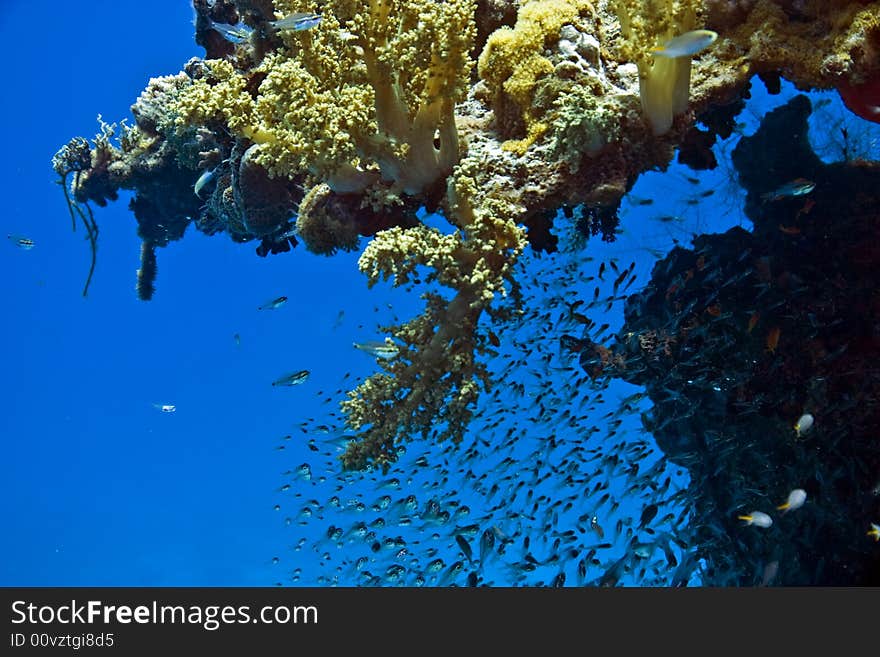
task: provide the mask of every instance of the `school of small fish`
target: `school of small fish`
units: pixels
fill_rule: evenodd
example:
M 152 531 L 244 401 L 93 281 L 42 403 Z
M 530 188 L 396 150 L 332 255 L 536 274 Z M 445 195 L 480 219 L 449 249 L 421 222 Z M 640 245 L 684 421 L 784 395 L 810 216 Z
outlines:
M 274 507 L 289 529 L 291 552 L 273 555 L 278 585 L 363 586 L 698 586 L 707 563 L 699 556 L 694 500 L 687 469 L 667 458 L 645 431 L 664 427 L 652 414 L 646 390 L 630 386 L 627 391 L 590 372 L 602 363 L 585 357 L 584 346 L 612 338 L 615 314 L 651 272 L 627 258 L 613 257 L 597 260 L 576 249 L 545 263 L 537 259 L 523 264 L 525 313 L 511 326 L 485 328 L 486 354 L 497 384 L 480 400 L 465 441 L 458 445 L 422 440 L 397 446 L 399 461 L 389 473 L 340 471 L 338 458 L 352 438 L 335 403 L 362 378 L 346 372 L 336 391 L 318 391 L 311 414 L 297 422 L 275 447 L 285 461 Z M 735 491 L 737 500 L 752 499 L 755 506 L 730 508 L 731 526 L 711 528 L 710 535 L 760 534 L 778 541 L 778 532 L 812 517 L 822 500 L 808 503 L 807 486 L 787 489 Z M 704 314 L 711 323 L 741 321 L 744 334 L 753 334 L 771 357 L 786 342 L 781 328 L 771 322 L 776 307 L 773 299 L 738 320 L 717 293 L 705 303 Z M 665 294 L 669 302 L 695 276 L 723 291 L 757 277 L 757 301 L 766 291 L 751 266 L 732 272 L 700 254 L 692 271 L 683 271 Z M 780 427 L 779 439 L 810 440 L 822 415 L 810 408 Z M 352 345 L 380 362 L 397 357 L 401 349 L 390 340 L 361 340 Z M 754 586 L 768 586 L 778 582 L 788 565 L 770 560 L 756 562 Z M 813 189 L 801 180 L 768 194 L 765 201 L 808 194 Z M 274 385 L 293 385 L 306 379 L 306 370 L 280 379 Z M 690 374 L 690 385 L 709 386 L 709 375 Z M 660 214 L 657 224 L 679 224 L 679 215 Z M 866 538 L 880 541 L 880 526 L 869 524 Z M 654 199 L 634 197 L 632 206 L 653 207 Z M 723 467 L 727 446 L 718 441 L 718 467 Z M 687 408 L 665 422 L 686 420 Z M 697 310 L 687 307 L 677 314 L 680 319 Z M 698 188 L 692 198 L 709 198 Z
M 770 360 L 789 344 L 777 316 L 781 311 L 760 261 L 745 250 L 735 263 L 722 263 L 698 247 L 684 266 L 666 254 L 680 243 L 673 237 L 668 248 L 656 249 L 654 272 L 628 256 L 593 257 L 594 250 L 564 249 L 550 259 L 524 257 L 521 263 L 523 313 L 504 324 L 481 323 L 479 329 L 493 383 L 480 399 L 463 443 L 438 442 L 432 434 L 396 447 L 399 459 L 389 473 L 341 471 L 339 457 L 352 440 L 337 402 L 375 367 L 390 367 L 407 357 L 407 347 L 391 339 L 345 341 L 372 359 L 353 358 L 351 367 L 333 391 L 306 386 L 297 398 L 299 415 L 273 446 L 281 463 L 272 505 L 288 531 L 287 547 L 271 557 L 277 585 L 360 586 L 685 586 L 700 584 L 708 567 L 704 546 L 725 541 L 778 541 L 781 533 L 822 513 L 814 482 L 787 480 L 765 489 L 719 491 L 725 521 L 708 527 L 690 486 L 687 457 L 668 458 L 651 436 L 692 420 L 697 410 L 681 392 L 682 386 L 724 393 L 739 383 L 725 380 L 696 354 L 663 379 L 663 395 L 676 412 L 658 418 L 646 389 L 603 376 L 613 363 L 608 348 L 621 324 L 622 310 L 656 274 L 671 281 L 659 291 L 671 310 L 664 328 L 670 336 L 684 330 L 691 339 L 715 340 L 718 352 L 735 359 L 732 339 L 711 329 L 735 323 Z M 766 438 L 806 446 L 828 426 L 826 410 L 808 404 L 791 408 Z M 644 209 L 664 231 L 684 230 L 687 209 L 715 193 L 689 178 L 693 193 L 684 198 L 682 211 L 661 209 L 657 199 L 632 195 L 630 206 Z M 700 29 L 673 39 L 651 51 L 658 58 L 696 55 L 714 42 L 717 34 Z M 815 191 L 815 182 L 796 178 L 759 196 L 762 203 L 774 208 Z M 716 474 L 726 468 L 736 451 L 721 425 L 703 437 Z M 789 564 L 766 557 L 754 562 L 754 585 L 768 586 L 780 580 Z M 320 24 L 318 14 L 295 14 L 271 23 L 279 31 L 303 31 Z M 301 386 L 311 379 L 311 370 L 299 368 L 272 380 L 273 387 Z M 745 311 L 731 308 L 724 294 L 747 284 L 754 304 Z M 644 351 L 663 354 L 663 346 L 632 333 L 615 338 L 640 344 Z M 734 398 L 740 416 L 754 414 L 760 400 Z M 277 310 L 289 300 L 280 295 L 256 307 L 258 311 Z M 210 182 L 215 169 L 205 170 L 193 188 L 198 197 Z M 239 26 L 214 26 L 231 40 L 244 36 Z M 880 541 L 880 526 L 870 521 L 863 541 Z M 706 298 L 681 297 L 683 289 L 699 284 Z M 345 313 L 341 309 L 327 332 L 341 327 Z M 174 404 L 153 404 L 163 412 L 175 412 Z M 387 327 L 398 321 L 395 316 L 376 323 Z M 630 373 L 643 365 L 630 363 Z
M 682 586 L 699 579 L 699 566 L 684 532 L 689 515 L 686 472 L 668 461 L 644 436 L 639 419 L 647 401 L 640 391 L 612 392 L 606 384 L 594 384 L 565 349 L 545 349 L 576 327 L 588 327 L 583 304 L 571 304 L 564 293 L 552 294 L 553 280 L 579 280 L 585 286 L 599 279 L 586 275 L 588 259 L 574 254 L 566 266 L 533 262 L 528 266 L 533 297 L 520 321 L 498 334 L 487 328 L 488 356 L 500 384 L 481 400 L 467 438 L 462 444 L 435 444 L 429 440 L 398 447 L 400 460 L 392 472 L 342 472 L 337 459 L 350 439 L 334 403 L 357 380 L 346 374 L 335 392 L 319 391 L 314 415 L 300 420 L 275 448 L 291 464 L 283 467 L 276 508 L 290 530 L 293 554 L 277 556 L 278 584 L 359 586 L 594 585 Z M 600 265 L 607 293 L 587 306 L 597 308 L 619 303 L 638 275 L 634 267 L 611 261 Z M 379 359 L 395 357 L 399 348 L 386 342 L 364 340 L 353 346 Z

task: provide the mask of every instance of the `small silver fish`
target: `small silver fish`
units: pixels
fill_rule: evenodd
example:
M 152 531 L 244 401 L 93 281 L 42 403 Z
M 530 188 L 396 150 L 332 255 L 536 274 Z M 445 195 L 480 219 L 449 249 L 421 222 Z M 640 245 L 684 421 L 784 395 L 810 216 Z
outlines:
M 153 406 L 157 409 L 165 413 L 172 413 L 176 411 L 176 406 L 172 404 L 164 404 L 154 403 Z
M 215 168 L 207 169 L 202 173 L 196 181 L 193 188 L 196 196 L 201 198 L 201 190 L 214 178 L 216 167 Z
M 305 31 L 317 26 L 321 21 L 321 15 L 308 12 L 297 12 L 289 15 L 282 19 L 268 22 L 275 28 L 280 31 Z
M 308 378 L 311 373 L 307 370 L 302 370 L 283 376 L 272 383 L 272 386 L 292 386 L 304 383 Z
M 375 357 L 389 359 L 397 355 L 399 350 L 396 345 L 378 341 L 353 342 L 354 347 Z
M 635 542 L 632 546 L 634 555 L 643 559 L 647 559 L 651 557 L 656 546 L 655 542 L 641 543 L 643 542 Z
M 233 43 L 240 43 L 249 39 L 253 31 L 252 29 L 244 25 L 232 25 L 224 23 L 219 23 L 211 21 L 211 28 L 218 32 L 227 40 Z
M 715 31 L 700 29 L 702 30 L 693 30 L 680 35 L 668 41 L 661 46 L 658 46 L 651 49 L 652 55 L 669 58 L 686 57 L 695 55 L 711 45 L 717 39 L 718 35 Z
M 15 245 L 23 250 L 29 250 L 35 247 L 35 242 L 31 239 L 23 235 L 19 234 L 8 234 L 7 238 L 15 244 Z
M 277 298 L 258 307 L 258 310 L 269 310 L 278 308 L 286 302 L 288 298 L 285 296 L 281 296 Z
M 805 195 L 810 193 L 815 187 L 815 182 L 802 178 L 797 178 L 789 182 L 770 192 L 763 194 L 761 198 L 766 201 L 773 201 Z
M 800 437 L 811 429 L 814 423 L 814 416 L 809 413 L 804 413 L 797 421 L 793 427 L 796 433 L 796 437 Z

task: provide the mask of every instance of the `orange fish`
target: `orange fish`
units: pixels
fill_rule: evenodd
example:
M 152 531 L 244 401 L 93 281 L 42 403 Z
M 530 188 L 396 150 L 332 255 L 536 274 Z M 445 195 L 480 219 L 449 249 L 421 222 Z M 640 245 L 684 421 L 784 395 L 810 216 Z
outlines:
M 774 327 L 767 333 L 766 344 L 767 350 L 774 354 L 777 348 L 781 332 L 781 329 L 778 327 Z
M 802 214 L 808 214 L 815 205 L 815 200 L 808 198 L 803 205 L 798 211 L 795 218 L 799 217 Z
M 795 227 L 789 227 L 779 224 L 779 230 L 788 235 L 797 235 L 801 232 L 799 228 Z
M 748 323 L 747 333 L 751 333 L 757 324 L 760 318 L 760 312 L 754 312 L 751 316 Z
M 720 316 L 721 312 L 721 305 L 717 303 L 707 307 L 706 312 L 712 316 L 716 317 Z

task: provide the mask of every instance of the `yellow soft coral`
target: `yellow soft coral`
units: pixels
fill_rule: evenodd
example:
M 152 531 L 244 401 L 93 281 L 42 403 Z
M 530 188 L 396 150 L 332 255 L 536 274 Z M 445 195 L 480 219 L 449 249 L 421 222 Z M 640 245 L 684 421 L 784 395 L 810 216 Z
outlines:
M 677 36 L 695 28 L 698 12 L 703 3 L 698 0 L 616 0 L 614 4 L 620 21 L 623 40 L 621 51 L 625 58 L 637 63 L 640 76 L 640 95 L 644 113 L 655 135 L 665 134 L 671 128 L 674 117 L 687 109 L 690 87 L 691 57 L 664 58 L 651 56 L 651 49 Z
M 349 445 L 342 459 L 345 467 L 359 469 L 370 466 L 387 467 L 396 457 L 396 444 L 417 435 L 460 441 L 471 417 L 481 389 L 491 384 L 486 367 L 477 357 L 486 344 L 477 328 L 480 317 L 498 295 L 505 295 L 512 278 L 513 267 L 525 245 L 525 231 L 516 224 L 523 208 L 500 196 L 491 196 L 477 183 L 482 162 L 475 158 L 467 158 L 457 167 L 448 187 L 446 207 L 448 219 L 459 229 L 447 234 L 423 225 L 405 229 L 397 227 L 378 233 L 362 254 L 358 266 L 368 277 L 370 286 L 393 277 L 395 286 L 409 283 L 418 266 L 431 270 L 422 279 L 453 289 L 454 295 L 448 300 L 437 293 L 425 293 L 426 307 L 422 315 L 400 326 L 386 327 L 401 346 L 396 356 L 380 363 L 384 371 L 370 377 L 353 391 L 342 405 L 349 425 L 360 433 Z
M 493 96 L 493 105 L 497 116 L 503 117 L 512 113 L 514 119 L 522 122 L 526 133 L 525 139 L 506 141 L 503 146 L 508 150 L 521 154 L 548 129 L 547 124 L 539 120 L 532 111 L 534 87 L 540 78 L 553 72 L 553 64 L 541 54 L 549 44 L 559 39 L 561 28 L 583 14 L 594 13 L 592 3 L 587 0 L 525 0 L 519 9 L 516 25 L 512 28 L 502 27 L 491 34 L 479 58 L 478 69 L 480 77 L 484 80 Z
M 257 69 L 239 74 L 227 63 L 211 62 L 212 73 L 220 82 L 197 81 L 179 108 L 184 122 L 222 117 L 232 130 L 262 145 L 256 159 L 275 176 L 312 173 L 337 192 L 358 192 L 380 177 L 396 184 L 407 194 L 418 194 L 450 173 L 460 154 L 453 109 L 466 92 L 472 62 L 468 56 L 475 34 L 473 0 L 450 0 L 426 3 L 419 0 L 329 0 L 321 4 L 322 23 L 308 31 L 283 33 L 286 48 L 265 57 Z M 277 1 L 278 15 L 317 9 L 315 2 Z M 255 100 L 246 86 L 249 80 L 259 81 Z
M 252 128 L 255 123 L 255 104 L 246 90 L 247 79 L 233 68 L 231 63 L 225 60 L 210 60 L 205 63 L 206 75 L 193 81 L 192 85 L 181 92 L 176 100 L 176 105 L 173 109 L 177 114 L 177 124 L 202 124 L 218 122 L 225 122 L 232 131 L 241 131 Z

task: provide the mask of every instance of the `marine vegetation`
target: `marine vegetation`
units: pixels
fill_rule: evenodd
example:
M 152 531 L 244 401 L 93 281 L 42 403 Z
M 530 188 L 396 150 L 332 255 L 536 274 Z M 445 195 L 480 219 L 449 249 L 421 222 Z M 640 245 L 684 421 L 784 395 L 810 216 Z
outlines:
M 861 0 L 818 2 L 655 0 L 443 0 L 194 0 L 197 41 L 206 57 L 192 59 L 176 74 L 153 78 L 132 107 L 134 126 L 122 125 L 118 143 L 113 143 L 115 126 L 104 124 L 92 144 L 77 136 L 53 160 L 73 218 L 86 226 L 94 257 L 99 232 L 89 204 L 104 205 L 127 189 L 143 246 L 137 288 L 141 300 L 153 296 L 159 248 L 181 237 L 189 223 L 206 234 L 226 233 L 236 242 L 258 242 L 258 256 L 287 252 L 299 245 L 324 256 L 363 248 L 358 265 L 371 285 L 388 280 L 397 286 L 424 288 L 424 313 L 399 325 L 385 327 L 398 349 L 342 403 L 352 438 L 341 459 L 346 468 L 391 467 L 403 442 L 413 437 L 460 442 L 479 395 L 494 383 L 484 361 L 494 344 L 487 320 L 504 321 L 523 312 L 514 270 L 523 249 L 554 250 L 552 228 L 557 210 L 578 207 L 590 234 L 613 240 L 620 201 L 643 171 L 666 168 L 675 155 L 697 167 L 710 165 L 715 138 L 728 133 L 754 74 L 771 84 L 781 76 L 803 89 L 838 89 L 850 108 L 876 121 L 880 3 Z M 444 230 L 423 222 L 421 208 L 445 218 Z M 657 327 L 653 335 L 657 350 L 677 337 Z M 784 352 L 788 331 L 779 335 L 778 353 Z

